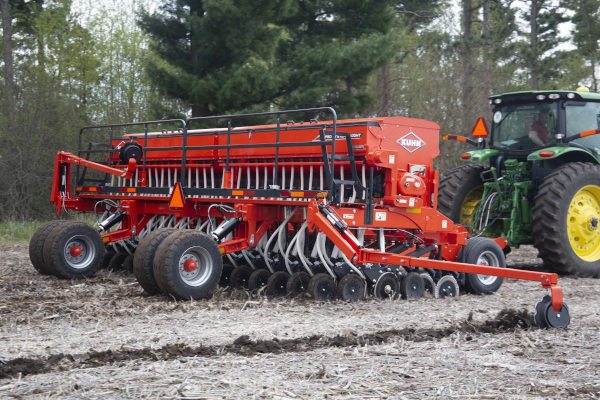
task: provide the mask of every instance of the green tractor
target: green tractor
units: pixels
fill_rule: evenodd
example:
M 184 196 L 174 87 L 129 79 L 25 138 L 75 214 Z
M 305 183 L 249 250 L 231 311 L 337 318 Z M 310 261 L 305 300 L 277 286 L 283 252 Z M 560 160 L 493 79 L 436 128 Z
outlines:
M 488 147 L 486 141 L 488 130 L 482 118 L 478 120 L 473 132 L 474 139 L 457 136 L 444 136 L 444 139 L 454 139 L 472 144 L 477 149 L 461 154 L 461 160 L 469 163 L 450 172 L 440 183 L 438 195 L 438 209 L 453 220 L 466 226 L 474 236 L 504 237 L 507 242 L 507 252 L 524 244 L 533 244 L 537 249 L 545 267 L 561 273 L 600 277 L 600 134 L 600 94 L 590 92 L 583 87 L 575 91 L 532 91 L 508 93 L 490 97 L 490 103 L 493 107 L 493 119 Z

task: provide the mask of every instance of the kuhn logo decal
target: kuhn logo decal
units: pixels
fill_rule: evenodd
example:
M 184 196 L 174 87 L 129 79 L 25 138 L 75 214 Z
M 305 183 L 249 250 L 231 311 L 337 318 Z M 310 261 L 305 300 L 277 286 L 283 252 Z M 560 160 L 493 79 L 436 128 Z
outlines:
M 426 143 L 414 133 L 412 131 L 397 140 L 397 143 L 410 153 L 414 152 L 420 148 L 426 145 Z

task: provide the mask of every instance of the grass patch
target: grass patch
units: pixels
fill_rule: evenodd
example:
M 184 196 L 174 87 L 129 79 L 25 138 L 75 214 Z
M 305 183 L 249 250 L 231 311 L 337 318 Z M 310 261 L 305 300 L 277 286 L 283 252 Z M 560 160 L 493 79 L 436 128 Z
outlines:
M 35 232 L 45 221 L 2 221 L 0 224 L 0 245 L 28 244 L 30 239 Z
M 29 244 L 30 239 L 39 227 L 48 221 L 0 221 L 0 245 Z M 96 220 L 93 214 L 85 213 L 76 215 L 73 219 L 78 220 L 93 225 Z

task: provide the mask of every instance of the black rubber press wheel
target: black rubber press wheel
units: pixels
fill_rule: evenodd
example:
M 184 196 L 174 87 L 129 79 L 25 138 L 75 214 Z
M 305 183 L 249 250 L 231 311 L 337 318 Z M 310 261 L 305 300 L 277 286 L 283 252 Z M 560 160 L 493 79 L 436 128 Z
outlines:
M 314 299 L 318 301 L 326 301 L 332 298 L 335 292 L 335 282 L 333 278 L 328 274 L 324 273 L 320 273 L 314 275 L 309 282 L 307 291 L 312 297 Z
M 344 301 L 351 302 L 355 302 L 360 300 L 364 298 L 365 289 L 366 285 L 364 280 L 356 274 L 348 274 L 343 277 L 339 282 L 337 286 L 337 298 Z

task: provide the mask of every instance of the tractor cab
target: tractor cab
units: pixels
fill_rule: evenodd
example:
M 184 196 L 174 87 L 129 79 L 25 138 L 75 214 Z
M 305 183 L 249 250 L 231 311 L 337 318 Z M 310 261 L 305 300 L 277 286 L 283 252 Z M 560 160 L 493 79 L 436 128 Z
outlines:
M 594 131 L 600 128 L 600 94 L 590 93 L 581 88 L 576 91 L 534 91 L 510 93 L 491 97 L 489 104 L 493 105 L 491 129 L 490 147 L 515 158 L 520 158 L 544 148 L 558 146 L 563 147 L 568 146 L 589 152 L 594 158 L 598 158 L 600 151 L 600 135 L 577 136 L 584 132 Z M 526 159 L 533 160 L 532 156 Z

